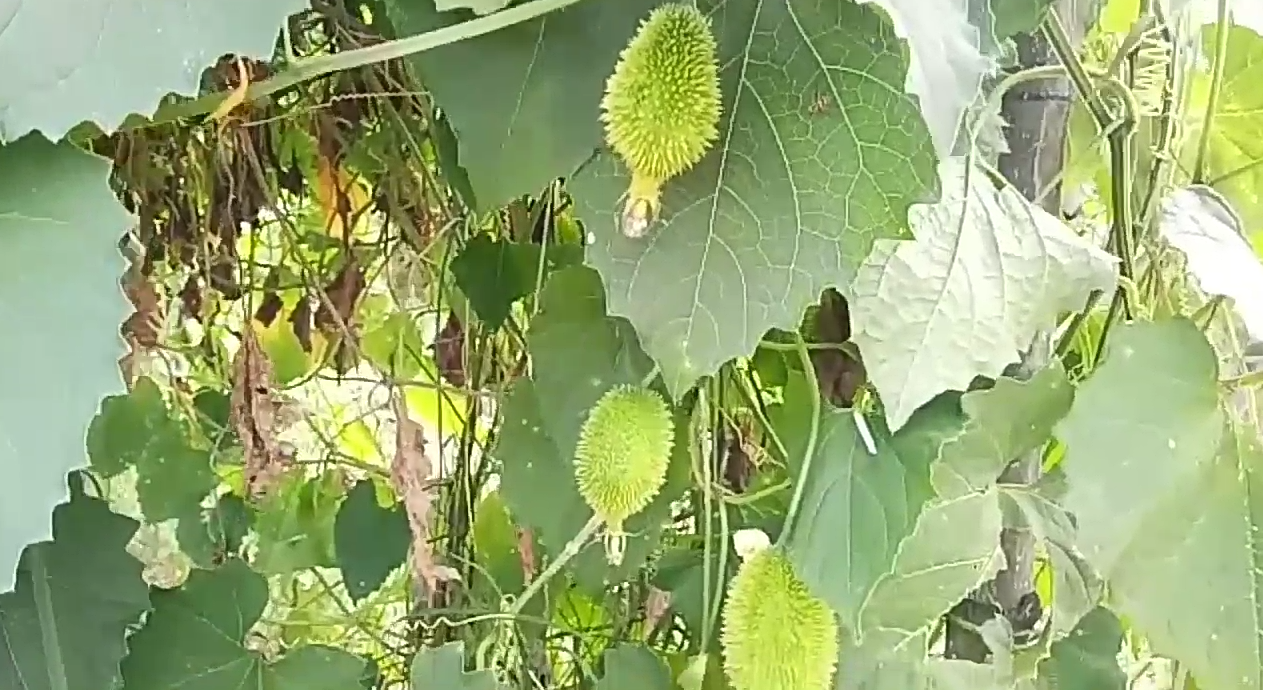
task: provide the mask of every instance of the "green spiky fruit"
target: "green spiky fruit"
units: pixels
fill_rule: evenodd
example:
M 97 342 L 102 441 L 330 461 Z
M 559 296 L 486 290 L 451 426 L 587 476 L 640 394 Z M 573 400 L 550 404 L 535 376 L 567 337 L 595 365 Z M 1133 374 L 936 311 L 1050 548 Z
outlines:
M 662 184 L 697 164 L 717 138 L 722 106 L 718 72 L 717 47 L 707 16 L 691 4 L 669 3 L 653 9 L 622 53 L 608 82 L 601 104 L 607 143 L 623 161 L 631 176 L 624 222 L 640 222 L 645 226 L 656 216 Z
M 812 595 L 783 554 L 775 548 L 764 548 L 745 560 L 729 585 L 721 637 L 725 669 L 734 690 L 829 690 L 838 658 L 837 624 L 831 610 L 824 601 Z
M 637 386 L 624 385 L 613 388 L 599 399 L 582 426 L 575 457 L 575 474 L 579 490 L 585 501 L 606 524 L 608 532 L 621 535 L 623 522 L 646 507 L 658 493 L 665 480 L 674 439 L 673 419 L 666 403 L 656 392 Z

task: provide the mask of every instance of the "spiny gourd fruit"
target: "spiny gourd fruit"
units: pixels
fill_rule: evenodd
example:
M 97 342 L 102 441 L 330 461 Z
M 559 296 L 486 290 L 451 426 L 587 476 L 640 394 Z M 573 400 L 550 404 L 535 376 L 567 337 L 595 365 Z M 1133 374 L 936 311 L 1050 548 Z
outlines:
M 674 424 L 668 405 L 658 393 L 640 386 L 620 385 L 611 389 L 598 400 L 582 426 L 576 449 L 575 474 L 579 492 L 597 516 L 605 523 L 606 545 L 612 562 L 620 563 L 625 540 L 623 522 L 646 507 L 657 495 L 665 481 L 674 439 Z
M 724 667 L 734 690 L 827 690 L 831 687 L 839 650 L 835 617 L 827 604 L 811 594 L 782 552 L 769 546 L 765 535 L 761 543 L 749 549 L 729 586 L 720 641 L 724 657 Z
M 653 9 L 622 53 L 607 83 L 601 105 L 607 143 L 626 165 L 631 178 L 621 221 L 624 235 L 641 238 L 658 215 L 662 184 L 696 165 L 718 137 L 718 125 L 722 107 L 716 44 L 707 16 L 692 4 L 668 3 Z

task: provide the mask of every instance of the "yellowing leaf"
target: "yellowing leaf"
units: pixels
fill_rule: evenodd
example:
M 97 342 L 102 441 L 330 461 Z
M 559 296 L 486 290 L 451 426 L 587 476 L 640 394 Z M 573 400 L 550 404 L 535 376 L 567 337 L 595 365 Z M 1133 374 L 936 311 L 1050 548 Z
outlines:
M 265 326 L 257 320 L 253 320 L 254 330 L 261 347 L 273 364 L 276 385 L 284 386 L 311 373 L 321 360 L 316 355 L 315 348 L 311 356 L 304 351 L 289 319 L 277 318 L 270 325 Z
M 325 231 L 331 236 L 337 238 L 345 238 L 349 234 L 358 238 L 365 238 L 369 229 L 367 221 L 367 214 L 357 213 L 371 202 L 371 198 L 368 189 L 341 165 L 336 167 L 326 156 L 317 156 L 317 178 L 315 188 L 316 200 L 323 211 Z M 340 207 L 344 203 L 347 217 L 355 224 L 351 229 L 347 228 Z

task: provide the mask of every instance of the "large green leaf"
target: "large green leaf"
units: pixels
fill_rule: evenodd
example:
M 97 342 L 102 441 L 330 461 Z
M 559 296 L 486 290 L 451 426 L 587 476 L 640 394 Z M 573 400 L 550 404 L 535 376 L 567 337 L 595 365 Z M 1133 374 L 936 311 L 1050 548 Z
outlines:
M 402 504 L 386 507 L 379 502 L 374 481 L 362 480 L 349 491 L 338 509 L 334 527 L 336 558 L 349 596 L 356 602 L 377 590 L 384 583 L 391 573 L 404 563 L 411 541 L 411 533 Z
M 533 293 L 544 278 L 557 269 L 579 263 L 582 256 L 580 247 L 573 245 L 550 245 L 546 252 L 539 244 L 493 239 L 483 233 L 469 240 L 452 262 L 451 269 L 457 285 L 469 300 L 470 305 L 481 320 L 490 328 L 499 328 L 508 317 L 515 301 Z
M 226 557 L 239 554 L 254 522 L 255 512 L 239 495 L 228 493 L 215 496 L 208 509 L 200 505 L 191 506 L 187 513 L 177 518 L 176 537 L 181 551 L 189 557 L 193 564 L 203 568 L 214 568 Z
M 258 550 L 253 562 L 258 571 L 271 575 L 288 573 L 310 567 L 333 567 L 336 563 L 334 528 L 339 506 L 344 494 L 344 477 L 340 471 L 327 471 L 316 478 L 290 475 L 268 495 L 258 509 L 255 527 L 258 537 Z
M 22 557 L 15 591 L 0 595 L 0 687 L 15 690 L 97 690 L 113 687 L 119 677 L 119 664 L 126 652 L 125 633 L 149 607 L 148 587 L 141 577 L 143 566 L 125 550 L 137 529 L 137 522 L 111 512 L 106 502 L 76 492 L 69 503 L 58 506 L 53 514 L 54 540 L 30 545 Z
M 878 635 L 861 645 L 856 645 L 846 640 L 840 653 L 838 669 L 833 690 L 1004 690 L 1012 686 L 993 665 L 930 657 L 927 653 L 929 631 L 923 631 L 906 638 L 894 631 L 880 631 Z
M 1042 690 L 1123 690 L 1128 685 L 1128 673 L 1119 665 L 1119 655 L 1123 642 L 1123 627 L 1117 616 L 1107 609 L 1099 607 L 1087 614 L 1069 636 L 1052 644 L 1050 656 L 1039 663 L 1036 687 Z
M 622 690 L 626 688 L 636 688 L 640 690 L 674 690 L 675 686 L 668 666 L 649 648 L 639 645 L 621 644 L 607 650 L 604 655 L 604 674 L 595 686 L 595 690 Z
M 935 444 L 922 444 L 914 433 L 892 438 L 883 428 L 875 429 L 877 455 L 869 455 L 851 412 L 829 409 L 822 411 L 816 444 L 803 490 L 799 516 L 791 527 L 786 550 L 802 580 L 826 601 L 849 628 L 858 629 L 860 614 L 878 581 L 891 570 L 902 542 L 911 534 L 926 502 L 933 496 L 930 481 L 930 466 L 939 449 Z M 812 414 L 808 403 L 815 384 L 798 372 L 786 384 L 784 404 L 770 411 L 774 432 L 784 440 L 789 459 L 805 457 Z M 959 418 L 949 404 L 945 412 L 927 410 L 920 421 L 927 427 L 959 430 Z M 802 461 L 791 462 L 791 472 L 796 474 Z
M 468 673 L 464 671 L 465 652 L 463 642 L 448 642 L 440 647 L 421 649 L 413 659 L 409 675 L 411 690 L 504 690 L 504 686 L 499 683 L 492 672 L 486 669 Z
M 122 664 L 124 687 L 130 690 L 346 690 L 358 687 L 368 670 L 365 660 L 342 650 L 314 645 L 293 649 L 272 664 L 246 646 L 246 634 L 260 618 L 268 601 L 268 582 L 239 559 L 231 559 L 214 571 L 195 570 L 180 588 L 153 592 L 154 609 L 143 628 L 130 638 L 131 651 Z
M 1263 78 L 1263 37 L 1246 26 L 1230 26 L 1223 79 L 1212 122 L 1205 159 L 1205 182 L 1228 198 L 1243 218 L 1247 232 L 1256 233 L 1263 231 L 1263 156 L 1263 92 L 1257 86 Z M 1191 75 L 1190 101 L 1185 118 L 1188 130 L 1184 137 L 1185 146 L 1181 153 L 1181 162 L 1191 172 L 1201 142 L 1211 89 L 1209 72 L 1199 71 Z M 1212 24 L 1201 29 L 1201 47 L 1210 55 L 1215 55 L 1217 28 Z
M 185 515 L 215 487 L 218 481 L 214 473 L 209 450 L 194 446 L 190 439 L 190 428 L 178 413 L 169 408 L 157 384 L 147 377 L 139 377 L 128 394 L 107 397 L 101 404 L 100 411 L 88 428 L 87 446 L 93 469 L 108 478 L 135 466 L 137 472 L 137 491 L 141 509 L 148 522 L 159 522 Z
M 969 420 L 962 434 L 945 444 L 933 468 L 933 481 L 936 492 L 947 499 L 990 487 L 1009 463 L 1024 453 L 1039 447 L 1051 438 L 1054 425 L 1068 412 L 1074 393 L 1064 370 L 1057 364 L 1039 372 L 1027 382 L 1001 377 L 992 388 L 963 394 L 960 405 Z
M 662 0 L 621 0 L 617 2 L 585 0 L 557 12 L 419 54 L 410 59 L 446 116 L 459 142 L 459 159 L 485 212 L 524 195 L 535 195 L 557 177 L 570 175 L 603 140 L 597 105 L 619 53 L 644 15 Z M 438 12 L 432 0 L 384 0 L 393 25 L 400 35 L 417 34 L 469 20 L 469 11 Z
M 1090 563 L 1108 578 L 1112 604 L 1150 641 L 1155 652 L 1185 662 L 1203 689 L 1263 688 L 1263 658 L 1259 643 L 1263 614 L 1255 602 L 1263 588 L 1263 559 L 1256 546 L 1263 518 L 1263 450 L 1255 429 L 1239 429 L 1226 421 L 1217 392 L 1215 354 L 1198 327 L 1183 318 L 1166 321 L 1122 326 L 1113 331 L 1103 365 L 1081 388 L 1069 416 L 1057 430 L 1067 447 L 1063 464 L 1068 482 L 1065 504 L 1078 518 L 1080 547 Z
M 1154 511 L 1172 492 L 1192 496 L 1188 483 L 1213 457 L 1224 423 L 1216 388 L 1216 357 L 1209 343 L 1195 325 L 1185 319 L 1123 325 L 1111 331 L 1103 363 L 1080 388 L 1068 416 L 1058 425 L 1056 434 L 1067 446 L 1062 465 L 1069 484 L 1063 505 L 1077 517 L 1080 550 L 1103 574 L 1110 575 L 1116 566 L 1128 567 L 1122 556 L 1136 539 L 1150 540 L 1155 536 L 1148 522 L 1167 519 Z
M 531 378 L 517 381 L 505 402 L 503 427 L 492 454 L 503 464 L 501 492 L 518 524 L 531 528 L 549 555 L 556 555 L 581 529 L 592 514 L 578 491 L 573 472 L 574 450 L 582 424 L 593 405 L 608 390 L 617 384 L 639 384 L 652 369 L 651 363 L 637 345 L 635 333 L 625 321 L 606 316 L 598 275 L 582 265 L 555 273 L 544 290 L 542 311 L 533 319 L 527 339 L 533 365 Z M 689 483 L 689 453 L 686 428 L 680 424 L 666 486 L 650 506 L 627 521 L 628 551 L 621 571 L 629 573 L 647 556 L 671 504 Z M 597 571 L 597 583 L 605 571 Z
M 937 494 L 920 515 L 910 536 L 900 544 L 897 556 L 866 602 L 855 635 L 868 646 L 867 638 L 878 631 L 899 632 L 910 639 L 930 628 L 940 617 L 970 591 L 989 578 L 1003 565 L 998 549 L 1002 518 L 1000 495 L 995 482 L 1003 468 L 1017 456 L 1039 446 L 1049 438 L 1054 424 L 1067 410 L 1073 392 L 1061 368 L 1049 368 L 1026 382 L 1000 378 L 993 388 L 960 395 L 958 411 L 954 393 L 942 395 L 914 414 L 908 424 L 893 436 L 897 446 L 916 448 L 932 461 L 930 479 Z
M 117 331 L 130 310 L 118 284 L 125 265 L 116 245 L 131 221 L 108 187 L 109 162 L 65 144 L 53 146 L 37 134 L 0 148 L 0 321 L 7 325 L 0 339 L 0 360 L 5 362 L 4 393 L 0 400 L 0 472 L 9 479 L 0 490 L 0 592 L 13 587 L 13 569 L 24 544 L 49 538 L 51 508 L 66 498 L 66 472 L 85 464 L 84 442 L 86 429 L 101 398 L 122 388 L 117 362 L 124 350 Z
M 0 141 L 13 141 L 36 128 L 55 141 L 81 121 L 90 120 L 108 131 L 118 126 L 129 113 L 150 113 L 165 94 L 195 95 L 202 72 L 225 52 L 250 57 L 270 57 L 280 26 L 287 16 L 306 7 L 304 0 L 227 0 L 194 0 L 176 3 L 120 3 L 109 0 L 46 0 L 39 2 L 6 3 L 0 37 L 0 52 L 8 64 L 20 65 L 0 88 Z
M 1063 311 L 1081 308 L 1091 290 L 1113 288 L 1117 260 L 1067 228 L 1060 220 L 1028 202 L 1011 187 L 997 188 L 982 169 L 969 167 L 964 159 L 949 159 L 941 167 L 945 194 L 937 204 L 915 207 L 911 219 L 917 238 L 907 242 L 879 242 L 856 278 L 851 306 L 855 342 L 863 352 L 868 373 L 881 396 L 891 428 L 902 427 L 913 411 L 943 390 L 964 390 L 976 376 L 998 377 L 1027 348 L 1036 330 L 1045 327 Z
M 638 330 L 646 351 L 661 365 L 669 389 L 677 395 L 731 358 L 751 353 L 768 328 L 792 329 L 825 287 L 846 288 L 876 239 L 906 236 L 908 206 L 937 196 L 934 147 L 914 100 L 903 92 L 908 66 L 905 46 L 880 10 L 847 2 L 790 1 L 701 4 L 710 11 L 720 46 L 725 114 L 716 147 L 694 169 L 669 183 L 664 191 L 662 217 L 648 239 L 627 239 L 616 228 L 629 178 L 622 163 L 609 153 L 600 153 L 569 182 L 578 214 L 590 232 L 587 261 L 602 273 L 611 314 L 627 317 Z

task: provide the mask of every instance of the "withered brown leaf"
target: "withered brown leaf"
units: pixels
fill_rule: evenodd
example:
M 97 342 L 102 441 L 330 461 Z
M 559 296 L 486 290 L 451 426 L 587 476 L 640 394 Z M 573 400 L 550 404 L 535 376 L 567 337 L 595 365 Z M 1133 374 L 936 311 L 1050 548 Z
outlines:
M 230 420 L 239 437 L 244 449 L 244 471 L 247 491 L 252 498 L 267 492 L 291 465 L 291 459 L 278 442 L 276 413 L 278 408 L 272 389 L 272 365 L 258 340 L 252 323 L 243 327 L 241 344 L 232 363 L 232 389 L 230 399 Z
M 391 480 L 396 493 L 403 502 L 412 536 L 411 553 L 411 565 L 415 581 L 426 585 L 427 593 L 433 596 L 441 583 L 454 579 L 455 571 L 436 564 L 430 541 L 430 514 L 433 501 L 431 475 L 433 467 L 425 448 L 425 441 L 422 426 L 410 418 L 404 396 L 399 394 L 391 396 L 396 418 L 396 452 L 391 467 Z

